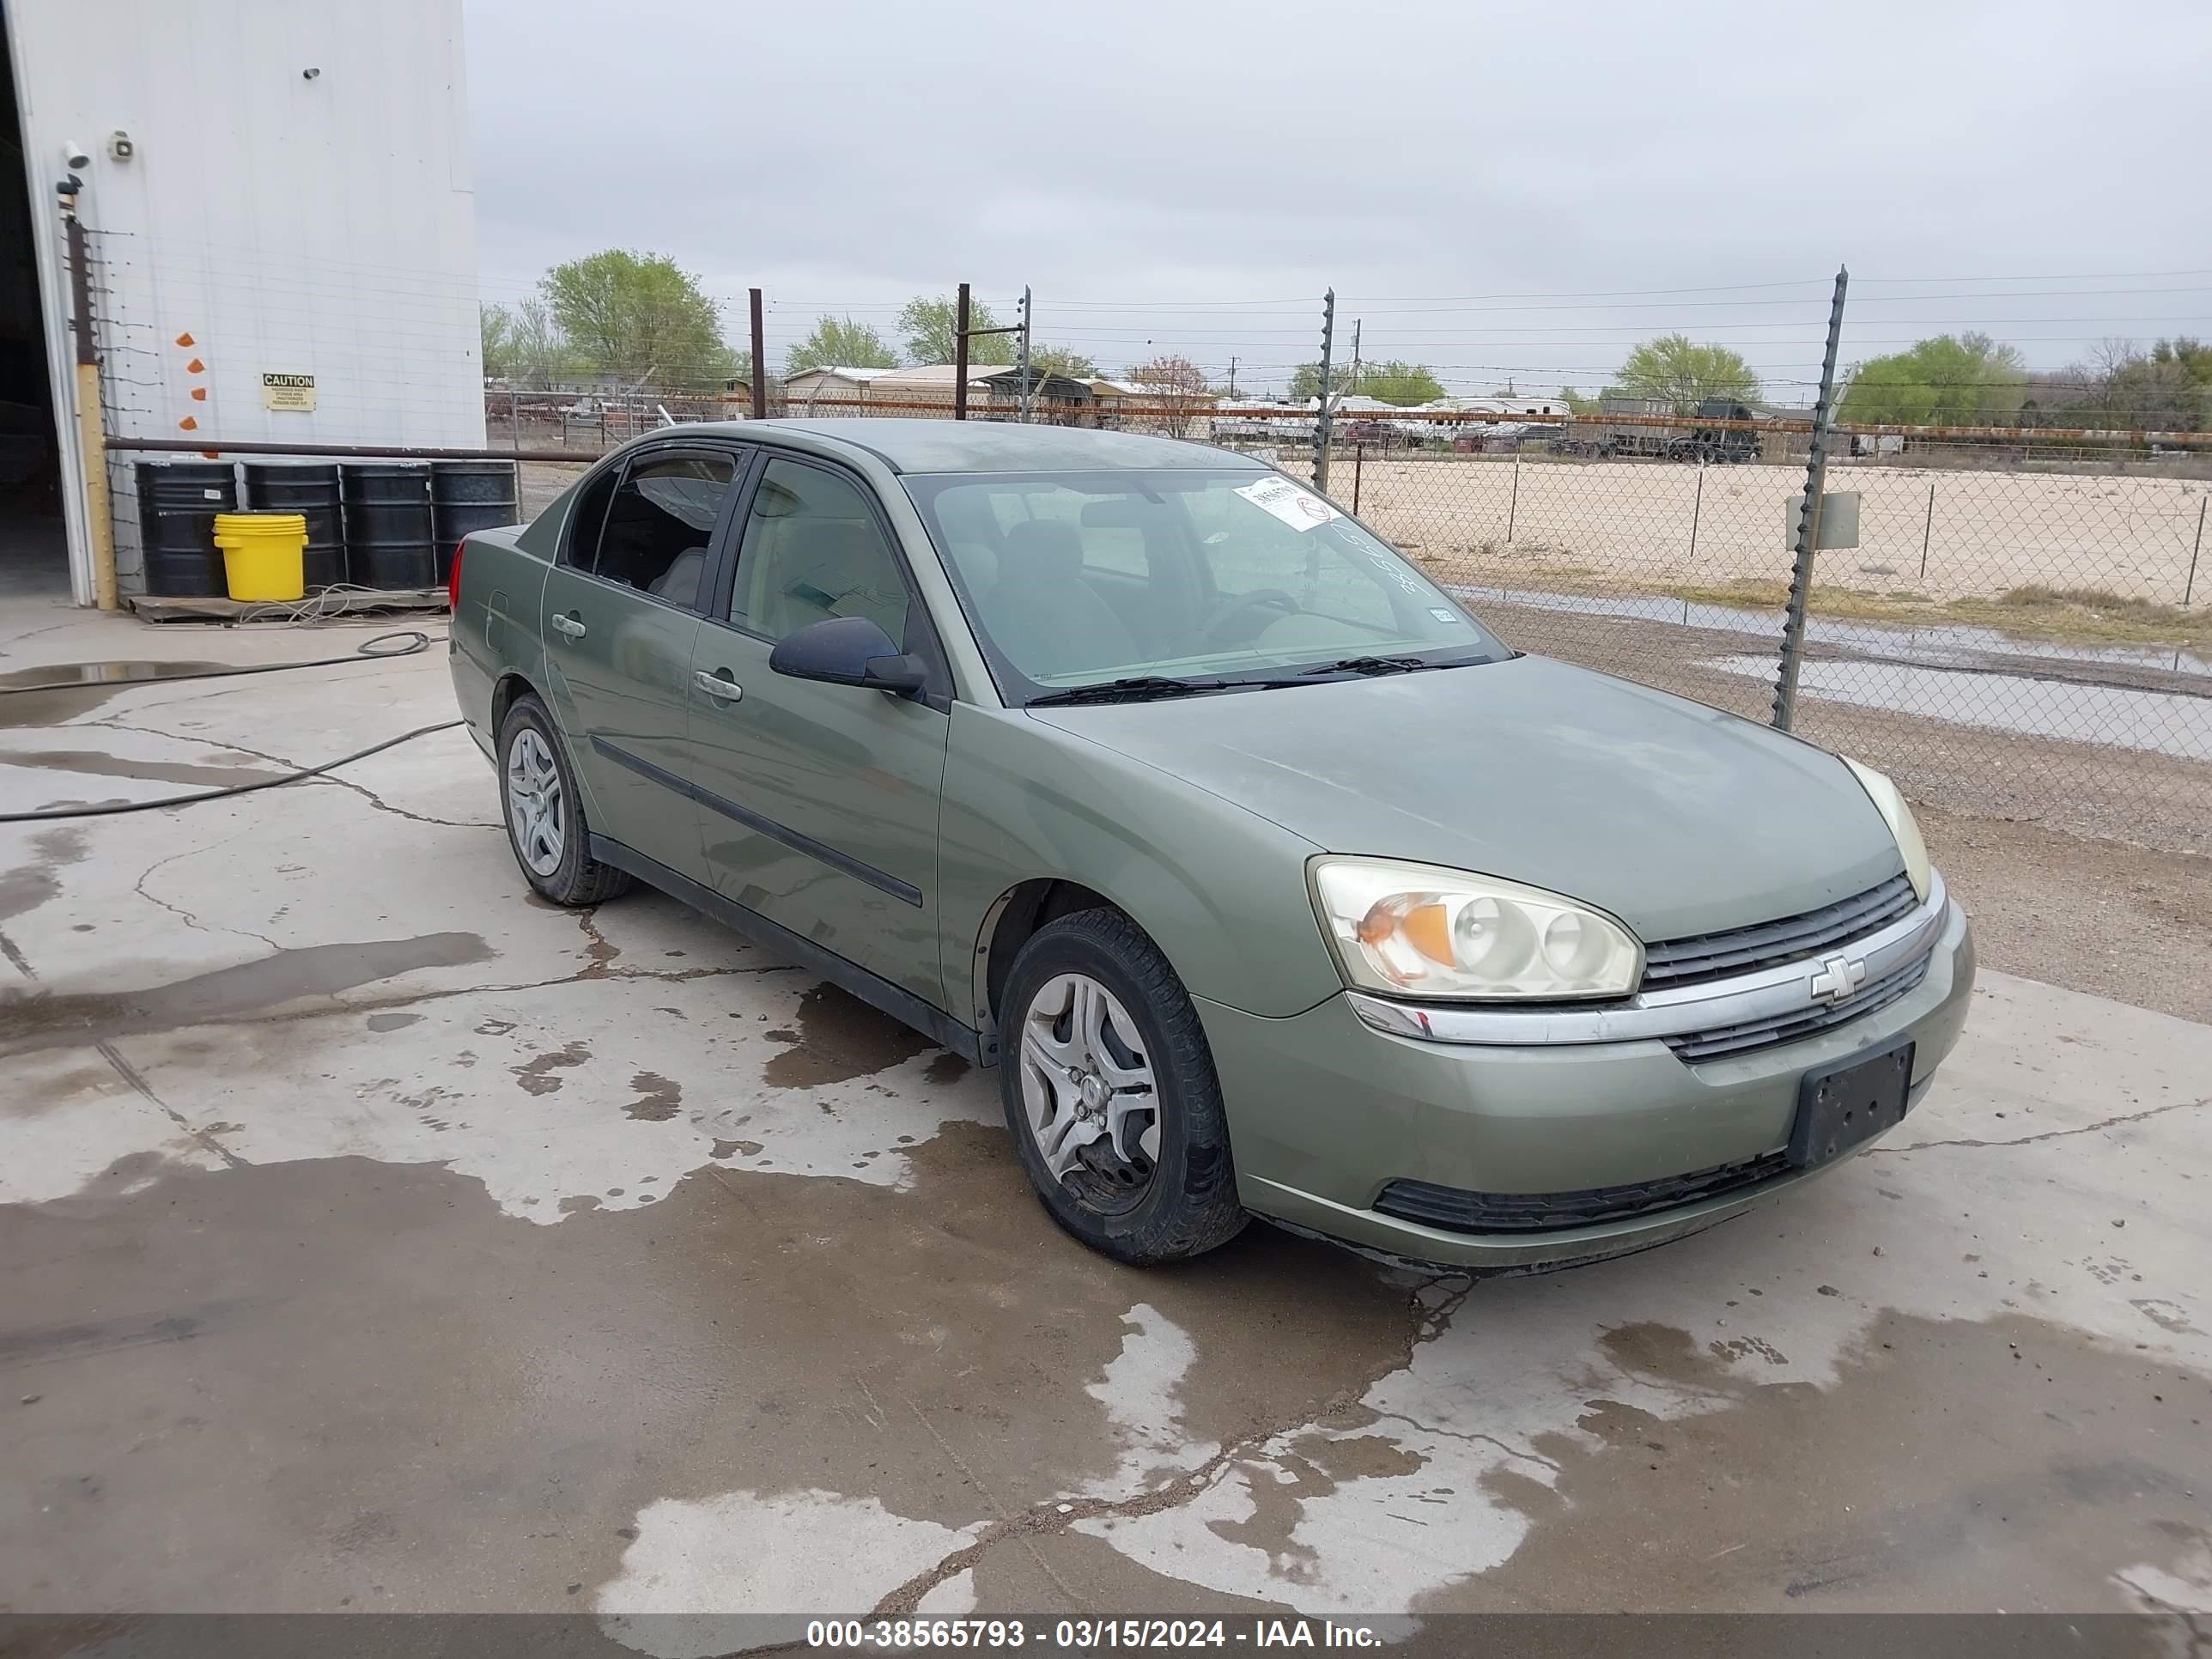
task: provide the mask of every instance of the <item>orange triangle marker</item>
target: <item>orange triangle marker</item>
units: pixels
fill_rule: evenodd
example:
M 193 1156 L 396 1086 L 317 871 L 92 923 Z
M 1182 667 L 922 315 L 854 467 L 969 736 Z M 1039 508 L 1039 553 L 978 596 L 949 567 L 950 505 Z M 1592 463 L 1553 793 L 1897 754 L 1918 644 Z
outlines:
M 204 373 L 205 368 L 204 362 L 199 358 L 195 357 L 186 365 L 187 372 L 194 374 Z
M 203 402 L 206 400 L 207 393 L 206 387 L 193 387 L 191 392 L 191 396 L 193 400 Z
M 179 421 L 179 425 L 181 429 L 187 431 L 197 430 L 198 425 L 197 419 L 190 415 Z
M 200 452 L 205 459 L 216 460 L 220 459 L 222 452 L 211 451 Z
M 175 343 L 179 348 L 189 348 L 195 343 L 192 337 L 187 331 L 177 337 Z

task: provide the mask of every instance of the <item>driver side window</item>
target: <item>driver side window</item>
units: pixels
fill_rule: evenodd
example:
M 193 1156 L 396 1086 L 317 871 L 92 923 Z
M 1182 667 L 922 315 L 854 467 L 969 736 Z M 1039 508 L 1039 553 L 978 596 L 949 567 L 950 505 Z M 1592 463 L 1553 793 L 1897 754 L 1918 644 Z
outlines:
M 767 464 L 754 495 L 739 550 L 729 619 L 736 627 L 773 641 L 830 617 L 863 616 L 877 623 L 894 642 L 904 647 L 909 595 L 899 565 L 865 495 L 854 481 L 823 469 L 776 458 Z

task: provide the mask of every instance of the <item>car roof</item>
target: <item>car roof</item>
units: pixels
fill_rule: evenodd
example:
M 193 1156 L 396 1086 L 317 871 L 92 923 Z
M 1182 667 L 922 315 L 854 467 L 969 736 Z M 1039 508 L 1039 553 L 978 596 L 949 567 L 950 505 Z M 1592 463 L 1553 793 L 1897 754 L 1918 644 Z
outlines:
M 1264 470 L 1264 463 L 1222 448 L 1143 434 L 1051 425 L 943 419 L 853 417 L 826 419 L 779 419 L 713 424 L 718 432 L 773 441 L 777 434 L 829 440 L 868 451 L 901 473 L 1069 471 L 1098 470 L 1228 467 Z

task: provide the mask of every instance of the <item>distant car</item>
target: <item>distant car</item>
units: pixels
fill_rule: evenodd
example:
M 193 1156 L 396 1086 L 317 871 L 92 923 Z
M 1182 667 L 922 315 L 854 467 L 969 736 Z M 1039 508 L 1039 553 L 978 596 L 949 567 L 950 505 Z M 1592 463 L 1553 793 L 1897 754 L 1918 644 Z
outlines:
M 1962 1026 L 1974 970 L 1971 939 L 1897 791 L 1881 775 L 1785 735 L 1663 693 L 1510 649 L 1386 544 L 1290 477 L 1225 451 L 1129 434 L 939 420 L 704 424 L 647 436 L 605 459 L 529 526 L 470 536 L 454 575 L 452 672 L 467 725 L 497 766 L 511 845 L 530 887 L 560 905 L 593 905 L 643 878 L 997 1072 L 1004 1108 L 1029 1176 L 1061 1227 L 1125 1262 L 1162 1263 L 1221 1244 L 1254 1212 L 1389 1257 L 1483 1271 L 1601 1257 L 1699 1230 L 1838 1162 L 1920 1101 Z

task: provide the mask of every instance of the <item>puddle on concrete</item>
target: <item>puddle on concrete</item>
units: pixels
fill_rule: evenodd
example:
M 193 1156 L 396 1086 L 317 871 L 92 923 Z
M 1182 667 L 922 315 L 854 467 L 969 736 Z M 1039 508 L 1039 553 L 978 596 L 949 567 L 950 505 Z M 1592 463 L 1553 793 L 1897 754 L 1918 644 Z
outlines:
M 159 661 L 120 659 L 109 661 L 47 665 L 0 673 L 0 727 L 28 727 L 58 724 L 97 708 L 120 693 L 137 686 L 225 669 L 234 665 L 213 661 Z
M 479 934 L 453 932 L 404 939 L 343 942 L 280 951 L 258 960 L 149 988 L 105 993 L 63 993 L 0 1000 L 0 1039 L 19 1053 L 188 1026 L 252 1014 L 302 998 L 325 996 L 419 969 L 465 965 L 489 960 L 495 954 Z
M 582 1066 L 590 1060 L 590 1048 L 580 1042 L 572 1042 L 559 1048 L 541 1053 L 529 1060 L 510 1068 L 522 1091 L 538 1097 L 556 1092 L 563 1086 L 557 1072 Z
M 683 1093 L 681 1084 L 652 1071 L 640 1071 L 631 1079 L 631 1087 L 639 1092 L 639 1097 L 624 1107 L 625 1115 L 631 1119 L 647 1121 L 666 1121 L 676 1116 L 681 1106 Z
M 1595 1604 L 1661 1611 L 1973 1608 L 2000 1603 L 2013 1611 L 2135 1609 L 2113 1567 L 2172 1556 L 2174 1524 L 2212 1526 L 2212 1386 L 2203 1376 L 2113 1351 L 2071 1329 L 2015 1315 L 1983 1323 L 1934 1322 L 1890 1312 L 1877 1319 L 1839 1364 L 1836 1387 L 1748 1381 L 1678 1329 L 1633 1323 L 1607 1331 L 1600 1346 L 1626 1377 L 1727 1398 L 1726 1409 L 1668 1420 L 1607 1397 L 1588 1400 L 1576 1433 L 1539 1436 L 1530 1449 L 1553 1467 L 1548 1481 L 1502 1464 L 1483 1477 L 1485 1490 L 1533 1522 L 1522 1546 L 1502 1566 L 1430 1598 L 1426 1609 L 1588 1610 Z
M 1033 1200 L 1004 1132 L 957 1125 L 922 1150 L 915 1190 L 719 1170 L 690 1176 L 642 1210 L 599 1209 L 582 1198 L 557 1228 L 503 1217 L 478 1182 L 449 1169 L 347 1158 L 165 1176 L 133 1196 L 0 1207 L 10 1328 L 37 1330 L 85 1322 L 88 1310 L 203 1320 L 220 1304 L 240 1310 L 190 1341 L 53 1359 L 8 1395 L 0 1453 L 25 1501 L 0 1516 L 0 1601 L 18 1605 L 333 1607 L 375 1583 L 380 1610 L 591 1607 L 659 1503 L 697 1512 L 696 1546 L 723 1564 L 763 1555 L 780 1540 L 714 1531 L 715 1499 L 729 1492 L 847 1493 L 957 1530 L 1037 1506 L 1113 1475 L 1125 1451 L 1108 1410 L 1085 1389 L 1123 1352 L 1131 1304 L 1143 1299 L 1194 1341 L 1201 1359 L 1171 1404 L 1190 1438 L 1219 1443 L 1271 1421 L 1302 1421 L 1405 1361 L 1407 1295 L 1347 1255 L 1257 1229 L 1194 1271 L 1137 1275 L 1067 1241 Z M 143 1548 L 182 1504 L 226 1520 Z M 109 1486 L 103 1504 L 82 1500 L 86 1479 Z M 1009 1570 L 1032 1559 L 1010 1542 Z
M 1800 695 L 1994 730 L 2156 752 L 2191 759 L 2212 760 L 2212 699 L 1996 674 L 1841 660 L 1813 659 L 1801 665 Z M 1742 677 L 1769 679 L 1774 672 L 1772 659 L 1762 656 L 1710 659 L 1704 665 Z
M 795 1030 L 769 1031 L 768 1036 L 793 1045 L 768 1061 L 763 1079 L 773 1086 L 814 1088 L 872 1075 L 896 1066 L 934 1046 L 926 1037 L 902 1023 L 824 983 L 809 989 L 799 1000 Z
M 52 899 L 59 891 L 59 880 L 54 872 L 57 868 L 81 862 L 88 855 L 85 830 L 70 827 L 58 827 L 40 832 L 32 838 L 33 860 L 0 873 L 0 923 L 23 915 Z
M 67 772 L 79 775 L 224 787 L 277 775 L 243 758 L 240 765 L 198 764 L 118 757 L 94 750 L 67 750 L 0 754 L 0 765 Z

